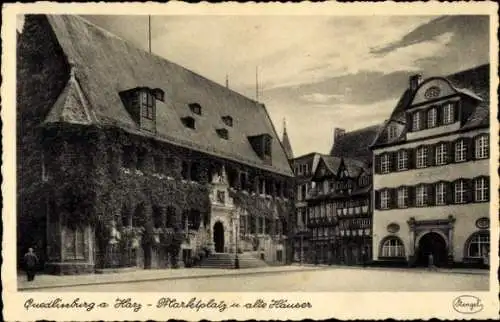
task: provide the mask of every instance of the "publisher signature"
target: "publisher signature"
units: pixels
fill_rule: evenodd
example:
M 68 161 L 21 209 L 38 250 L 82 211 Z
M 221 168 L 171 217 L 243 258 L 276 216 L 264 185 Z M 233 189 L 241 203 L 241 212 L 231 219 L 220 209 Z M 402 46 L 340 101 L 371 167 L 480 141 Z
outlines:
M 454 310 L 460 313 L 467 314 L 472 314 L 477 313 L 483 310 L 484 307 L 481 301 L 481 299 L 475 296 L 469 295 L 462 295 L 457 297 L 453 300 L 453 301 L 452 305 Z

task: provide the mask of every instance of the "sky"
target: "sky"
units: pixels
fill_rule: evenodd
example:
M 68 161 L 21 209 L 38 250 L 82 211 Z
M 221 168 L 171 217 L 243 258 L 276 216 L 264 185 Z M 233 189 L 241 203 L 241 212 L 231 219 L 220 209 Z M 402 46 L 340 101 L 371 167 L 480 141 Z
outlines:
M 227 75 L 230 88 L 253 99 L 256 97 L 256 70 L 259 78 L 259 101 L 265 104 L 277 131 L 281 137 L 284 118 L 294 154 L 298 156 L 311 152 L 328 153 L 332 145 L 334 128 L 343 128 L 349 131 L 383 122 L 388 117 L 407 85 L 409 76 L 418 73 L 426 77 L 446 75 L 489 62 L 489 22 L 486 16 L 223 16 L 152 16 L 152 52 L 221 84 L 225 84 Z M 88 20 L 147 50 L 148 46 L 148 16 L 83 16 Z

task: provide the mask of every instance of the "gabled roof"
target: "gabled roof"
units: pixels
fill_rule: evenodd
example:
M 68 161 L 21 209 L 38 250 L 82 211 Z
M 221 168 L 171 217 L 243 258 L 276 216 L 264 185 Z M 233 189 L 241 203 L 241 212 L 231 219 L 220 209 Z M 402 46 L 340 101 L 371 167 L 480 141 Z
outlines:
M 446 80 L 457 92 L 475 99 L 479 102 L 470 116 L 463 122 L 461 129 L 472 129 L 479 126 L 487 126 L 489 123 L 489 84 L 490 80 L 489 75 L 489 64 L 485 64 L 477 67 L 439 78 Z M 403 93 L 386 124 L 392 121 L 402 123 L 406 125 L 406 121 L 405 111 L 410 105 L 413 99 L 413 96 L 416 91 L 412 93 L 410 89 L 406 89 Z M 385 136 L 378 136 L 373 144 L 374 146 L 386 143 Z M 403 132 L 402 138 L 404 138 L 406 132 Z M 381 128 L 381 132 L 384 130 L 385 126 Z M 431 78 L 421 83 L 428 82 Z
M 372 153 L 369 147 L 373 142 L 382 125 L 378 124 L 348 132 L 336 139 L 329 155 L 339 157 L 343 157 L 351 159 L 356 159 L 362 162 L 368 163 L 371 162 L 372 157 Z
M 319 163 L 316 169 L 317 172 L 320 167 L 320 164 L 324 164 L 327 170 L 336 177 L 342 164 L 344 165 L 348 172 L 350 177 L 357 178 L 363 171 L 370 174 L 370 168 L 368 164 L 360 160 L 353 159 L 349 158 L 344 158 L 335 156 L 327 155 L 321 155 Z M 316 178 L 316 173 L 314 175 Z
M 72 67 L 73 76 L 45 122 L 81 123 L 87 113 L 92 116 L 86 124 L 93 124 L 101 126 L 114 126 L 135 134 L 146 136 L 152 136 L 156 139 L 288 176 L 293 175 L 286 155 L 264 105 L 248 98 L 165 59 L 149 53 L 77 16 L 63 15 L 52 15 L 47 17 L 49 32 L 53 32 L 69 63 Z M 161 88 L 165 93 L 165 102 L 157 101 L 156 114 L 157 132 L 153 134 L 142 131 L 125 108 L 118 93 L 137 87 Z M 248 137 L 268 133 L 272 138 L 272 164 L 268 164 L 256 154 L 249 142 Z M 196 130 L 188 129 L 182 123 L 181 118 L 192 114 L 187 104 L 198 103 L 203 107 L 203 114 L 196 117 Z M 227 127 L 220 117 L 228 115 L 233 118 L 233 127 L 228 128 L 229 140 L 221 139 L 217 134 L 216 129 Z

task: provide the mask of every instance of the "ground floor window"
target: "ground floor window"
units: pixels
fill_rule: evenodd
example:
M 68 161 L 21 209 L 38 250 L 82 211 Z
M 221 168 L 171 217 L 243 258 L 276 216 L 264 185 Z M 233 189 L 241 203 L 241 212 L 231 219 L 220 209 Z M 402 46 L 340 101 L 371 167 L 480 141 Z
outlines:
M 404 257 L 404 245 L 400 239 L 396 237 L 391 237 L 384 240 L 381 247 L 381 257 Z
M 469 240 L 467 246 L 466 244 L 467 257 L 476 258 L 482 258 L 488 256 L 490 247 L 490 240 L 488 232 L 479 232 L 481 233 L 476 233 L 471 236 Z

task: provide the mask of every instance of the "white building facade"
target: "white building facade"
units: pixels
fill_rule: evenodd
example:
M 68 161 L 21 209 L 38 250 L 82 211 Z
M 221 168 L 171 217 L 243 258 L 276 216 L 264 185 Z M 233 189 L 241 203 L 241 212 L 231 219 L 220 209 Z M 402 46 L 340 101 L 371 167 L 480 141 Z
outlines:
M 410 77 L 410 85 L 372 146 L 374 153 L 374 172 L 373 261 L 396 262 L 417 266 L 427 266 L 431 262 L 438 266 L 463 265 L 482 266 L 489 263 L 490 184 L 489 91 L 489 64 L 446 77 L 436 77 L 421 81 L 419 76 Z

